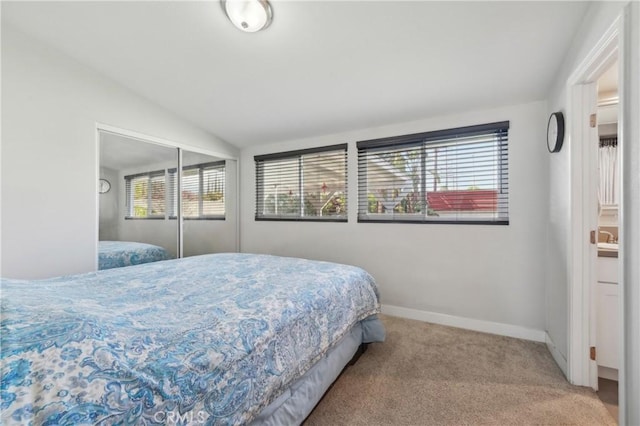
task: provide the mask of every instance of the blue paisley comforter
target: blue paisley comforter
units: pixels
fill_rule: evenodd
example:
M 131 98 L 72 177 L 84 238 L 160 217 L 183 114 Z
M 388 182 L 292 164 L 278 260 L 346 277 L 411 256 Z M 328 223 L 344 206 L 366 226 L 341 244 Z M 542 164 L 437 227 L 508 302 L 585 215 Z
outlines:
M 109 269 L 158 261 L 171 259 L 170 254 L 162 247 L 150 244 L 136 242 L 118 241 L 99 241 L 99 270 Z
M 39 281 L 2 280 L 1 318 L 2 372 L 1 385 L 2 423 L 50 425 L 93 424 L 243 424 L 249 422 L 293 381 L 304 373 L 356 323 L 379 311 L 376 286 L 370 275 L 356 267 L 299 259 L 247 254 L 214 254 Z

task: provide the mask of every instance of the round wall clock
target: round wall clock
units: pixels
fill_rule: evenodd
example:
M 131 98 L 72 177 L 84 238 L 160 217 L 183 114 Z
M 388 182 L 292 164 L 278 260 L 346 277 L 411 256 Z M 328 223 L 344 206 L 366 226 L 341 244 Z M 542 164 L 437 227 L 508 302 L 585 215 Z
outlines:
M 111 186 L 110 182 L 108 180 L 104 179 L 100 179 L 99 182 L 99 193 L 102 194 L 106 193 L 110 190 Z
M 564 134 L 564 117 L 562 112 L 553 112 L 549 118 L 547 130 L 547 146 L 550 153 L 554 153 L 560 151 L 563 144 Z

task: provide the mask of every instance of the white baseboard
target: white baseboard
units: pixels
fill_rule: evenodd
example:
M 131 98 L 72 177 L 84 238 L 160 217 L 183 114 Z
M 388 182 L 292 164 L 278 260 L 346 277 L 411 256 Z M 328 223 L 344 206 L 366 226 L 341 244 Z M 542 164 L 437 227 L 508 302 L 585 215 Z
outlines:
M 611 380 L 617 381 L 619 380 L 618 369 L 611 368 L 600 366 L 598 366 L 598 377 L 599 377 Z
M 433 312 L 382 304 L 382 313 L 390 315 L 448 326 L 505 336 L 540 342 L 545 342 L 545 331 L 539 330 L 513 325 L 501 323 L 468 318 Z
M 545 343 L 553 358 L 567 378 L 567 361 L 565 357 L 557 348 L 555 344 L 551 338 L 548 333 L 545 332 Z

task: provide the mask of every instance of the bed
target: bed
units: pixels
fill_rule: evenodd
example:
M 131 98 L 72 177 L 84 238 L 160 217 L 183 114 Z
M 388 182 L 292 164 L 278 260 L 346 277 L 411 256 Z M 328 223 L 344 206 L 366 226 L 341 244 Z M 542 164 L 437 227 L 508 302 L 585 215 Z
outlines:
M 99 256 L 98 269 L 101 270 L 127 266 L 153 262 L 171 259 L 171 255 L 162 247 L 150 244 L 137 242 L 121 241 L 99 241 Z
M 384 340 L 384 330 L 376 315 L 380 311 L 376 286 L 371 276 L 358 267 L 276 256 L 226 253 L 191 257 L 39 281 L 2 280 L 1 308 L 2 380 L 2 424 L 248 424 L 301 424 L 362 344 Z

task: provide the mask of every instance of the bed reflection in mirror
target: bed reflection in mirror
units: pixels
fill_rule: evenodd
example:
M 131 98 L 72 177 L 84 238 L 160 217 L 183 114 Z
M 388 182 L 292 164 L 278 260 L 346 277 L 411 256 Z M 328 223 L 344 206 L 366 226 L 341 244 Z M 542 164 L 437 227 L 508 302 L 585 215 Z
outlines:
M 178 229 L 175 207 L 175 173 L 178 157 L 177 149 L 101 131 L 100 136 L 99 230 L 98 269 L 107 269 L 169 259 L 178 257 Z
M 235 199 L 228 194 L 235 194 L 236 178 L 236 160 L 148 142 L 108 132 L 100 131 L 99 227 L 99 270 L 182 257 L 213 253 L 237 251 L 237 243 Z M 182 166 L 180 175 L 178 173 L 180 157 Z

